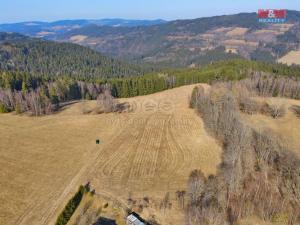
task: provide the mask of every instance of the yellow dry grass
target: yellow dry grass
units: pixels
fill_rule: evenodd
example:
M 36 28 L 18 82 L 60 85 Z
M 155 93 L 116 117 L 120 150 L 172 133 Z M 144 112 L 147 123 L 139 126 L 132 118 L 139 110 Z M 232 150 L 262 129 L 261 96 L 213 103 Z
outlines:
M 226 46 L 228 45 L 229 46 L 245 46 L 243 45 L 247 46 L 256 47 L 258 46 L 258 42 L 248 41 L 246 41 L 242 39 L 229 39 L 222 42 L 222 44 Z
M 267 222 L 255 217 L 251 217 L 253 218 L 247 218 L 242 220 L 238 222 L 238 225 L 285 225 L 287 224 L 281 223 L 275 223 Z
M 227 32 L 226 35 L 227 36 L 231 37 L 234 36 L 241 36 L 245 34 L 248 30 L 248 28 L 237 27 L 232 30 Z
M 92 185 L 100 195 L 109 196 L 123 204 L 130 194 L 140 197 L 161 198 L 168 192 L 174 192 L 185 188 L 189 173 L 194 169 L 200 169 L 207 175 L 216 172 L 216 168 L 221 160 L 221 149 L 214 140 L 205 132 L 201 118 L 193 110 L 188 108 L 188 97 L 195 85 L 190 85 L 150 95 L 120 100 L 130 102 L 134 111 L 130 113 L 116 113 L 97 115 L 82 115 L 83 108 L 92 108 L 97 104 L 93 101 L 77 103 L 54 115 L 37 118 L 7 114 L 0 115 L 0 202 L 0 224 L 11 224 L 36 225 L 53 224 L 58 215 L 80 184 L 91 180 Z M 101 141 L 100 145 L 94 144 L 98 137 Z M 172 222 L 172 225 L 181 224 Z
M 235 28 L 233 27 L 222 27 L 214 29 L 213 29 L 207 32 L 212 33 L 225 33 Z
M 271 27 L 272 30 L 277 30 L 281 33 L 283 33 L 291 29 L 294 25 L 295 24 L 289 24 L 285 23 L 283 24 L 272 24 Z
M 206 33 L 201 35 L 200 35 L 202 39 L 206 40 L 207 39 L 212 39 L 216 36 L 214 34 Z
M 37 36 L 41 37 L 45 37 L 43 36 L 54 34 L 54 32 L 42 31 L 38 33 L 37 32 Z
M 280 63 L 284 63 L 288 65 L 290 65 L 294 63 L 295 64 L 300 64 L 300 50 L 298 51 L 291 51 L 287 54 L 278 60 Z
M 262 35 L 260 34 L 269 35 L 278 35 L 282 34 L 287 31 L 293 27 L 293 24 L 270 24 L 266 29 L 262 29 L 254 31 L 252 34 L 257 35 Z
M 83 35 L 77 35 L 70 37 L 70 41 L 76 42 L 80 42 L 85 40 L 86 38 L 87 40 L 87 36 Z
M 279 98 L 266 98 L 261 100 L 274 104 L 284 105 L 287 108 L 287 112 L 285 116 L 281 118 L 275 119 L 271 117 L 260 114 L 251 115 L 244 115 L 246 119 L 249 123 L 252 126 L 256 129 L 270 129 L 278 135 L 283 140 L 285 145 L 293 152 L 300 157 L 300 118 L 295 115 L 292 111 L 288 110 L 289 107 L 293 105 L 300 105 L 300 101 L 298 100 L 287 99 Z
M 226 46 L 226 50 L 224 50 L 228 53 L 233 53 L 237 54 L 238 53 L 237 49 L 228 47 L 229 46 Z
M 267 29 L 260 29 L 262 30 L 257 30 L 254 32 L 252 33 L 256 35 L 259 34 L 272 34 L 277 35 L 281 33 L 277 30 L 275 30 L 269 29 L 271 30 Z

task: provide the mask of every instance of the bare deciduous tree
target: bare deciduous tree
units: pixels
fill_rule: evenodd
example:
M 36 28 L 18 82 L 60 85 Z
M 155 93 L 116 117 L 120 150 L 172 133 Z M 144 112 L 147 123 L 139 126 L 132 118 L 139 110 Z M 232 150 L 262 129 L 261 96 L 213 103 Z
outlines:
M 248 114 L 254 114 L 260 112 L 261 106 L 258 102 L 248 97 L 243 97 L 241 98 L 240 98 L 239 102 L 240 106 L 240 110 L 243 112 L 247 113 Z
M 191 204 L 197 204 L 198 201 L 200 201 L 201 195 L 203 192 L 205 187 L 206 179 L 203 173 L 199 170 L 195 170 L 191 172 L 188 182 L 188 193 L 190 197 Z
M 171 203 L 170 202 L 170 196 L 169 192 L 167 192 L 164 197 L 160 205 L 160 209 L 162 209 L 164 214 L 165 214 L 166 209 L 167 209 L 169 208 Z
M 97 98 L 97 103 L 100 108 L 100 110 L 106 113 L 111 112 L 112 112 L 116 111 L 117 107 L 117 102 L 111 94 L 111 91 L 109 89 L 105 89 L 103 93 L 100 94 Z
M 182 190 L 184 191 L 178 191 L 177 190 L 176 195 L 178 202 L 178 207 L 182 209 L 184 209 L 185 205 L 185 199 L 186 191 Z
M 285 215 L 289 224 L 298 224 L 300 221 L 300 160 L 291 153 L 280 139 L 268 132 L 258 132 L 245 123 L 240 115 L 239 108 L 242 97 L 249 97 L 238 92 L 236 93 L 230 91 L 236 88 L 234 83 L 220 83 L 213 85 L 207 93 L 203 93 L 195 91 L 191 99 L 202 117 L 204 121 L 206 129 L 220 141 L 224 145 L 223 161 L 216 176 L 212 176 L 201 185 L 195 181 L 199 176 L 196 171 L 190 178 L 188 185 L 188 192 L 191 197 L 187 207 L 187 224 L 234 224 L 238 219 L 249 216 L 254 214 L 265 220 L 270 220 L 278 215 Z M 267 95 L 271 92 L 268 88 L 272 87 L 271 94 L 277 89 L 261 80 L 258 83 L 258 89 L 261 95 Z M 280 108 L 280 104 L 276 104 L 276 107 L 271 114 L 270 109 L 270 105 L 262 106 L 262 111 L 266 106 L 266 112 L 276 118 L 284 114 Z M 253 112 L 251 103 L 249 111 Z M 296 217 L 294 215 L 295 209 L 298 213 Z M 252 83 L 250 81 L 247 85 L 251 87 Z
M 10 90 L 0 90 L 0 102 L 2 105 L 4 111 L 10 111 L 14 110 L 14 105 L 15 105 L 12 91 Z

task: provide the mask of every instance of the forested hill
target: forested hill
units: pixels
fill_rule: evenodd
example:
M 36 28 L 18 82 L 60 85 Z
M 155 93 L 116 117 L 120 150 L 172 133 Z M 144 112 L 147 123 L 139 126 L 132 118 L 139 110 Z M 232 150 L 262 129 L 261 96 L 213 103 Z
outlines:
M 143 74 L 143 69 L 139 66 L 135 66 L 121 62 L 105 56 L 86 47 L 70 43 L 60 43 L 27 37 L 19 34 L 9 33 L 0 33 L 0 70 L 28 72 L 32 74 L 42 74 L 50 76 L 69 75 L 76 77 L 100 77 L 104 78 L 113 77 L 123 77 Z
M 218 54 L 223 56 L 222 59 L 233 58 L 232 56 L 225 53 L 234 53 L 236 57 L 241 57 L 254 60 L 273 62 L 285 55 L 290 51 L 294 50 L 298 50 L 300 37 L 299 34 L 300 27 L 299 23 L 300 19 L 300 12 L 287 10 L 287 20 L 285 24 L 267 24 L 258 22 L 257 13 L 241 13 L 233 15 L 227 15 L 185 20 L 178 20 L 152 26 L 134 27 L 119 27 L 101 26 L 93 25 L 85 26 L 62 33 L 56 36 L 56 40 L 61 40 L 75 43 L 90 47 L 112 57 L 130 59 L 134 61 L 139 61 L 170 66 L 186 66 L 201 65 L 208 61 L 219 61 L 214 57 L 206 57 L 207 54 L 212 55 L 211 51 L 218 51 Z M 222 46 L 226 51 L 220 51 Z
M 197 67 L 211 62 L 229 59 L 241 58 L 274 63 L 294 51 L 299 51 L 300 35 L 300 11 L 287 10 L 287 19 L 286 23 L 280 24 L 267 24 L 259 22 L 256 13 L 242 13 L 231 15 L 216 16 L 203 18 L 171 21 L 168 22 L 159 20 L 153 21 L 138 21 L 129 23 L 125 20 L 89 21 L 85 20 L 65 21 L 60 21 L 52 23 L 43 23 L 35 22 L 4 25 L 0 26 L 0 31 L 16 31 L 24 35 L 28 35 L 36 37 L 42 37 L 46 40 L 52 40 L 62 42 L 67 42 L 89 47 L 107 56 L 124 61 L 130 62 L 135 64 L 142 63 L 163 67 Z M 299 64 L 299 61 L 295 60 L 291 63 Z M 58 27 L 62 28 L 59 30 L 54 30 Z

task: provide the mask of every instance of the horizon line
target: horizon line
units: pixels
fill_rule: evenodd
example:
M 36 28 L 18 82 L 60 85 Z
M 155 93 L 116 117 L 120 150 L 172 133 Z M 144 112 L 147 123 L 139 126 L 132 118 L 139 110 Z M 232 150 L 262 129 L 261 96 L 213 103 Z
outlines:
M 61 21 L 67 21 L 84 20 L 88 21 L 99 20 L 113 20 L 115 19 L 137 21 L 152 21 L 161 20 L 167 22 L 169 22 L 181 20 L 189 20 L 205 18 L 216 17 L 221 16 L 225 16 L 236 15 L 246 13 L 246 14 L 257 13 L 257 12 L 250 11 L 248 12 L 243 11 L 241 12 L 232 13 L 224 14 L 220 14 L 209 16 L 203 16 L 191 18 L 177 18 L 173 19 L 153 18 L 148 18 L 150 19 L 144 18 L 134 18 L 118 17 L 114 17 L 94 18 L 77 18 L 79 19 L 72 18 L 68 18 L 51 20 L 25 20 L 13 22 L 0 22 L 1 25 L 7 24 L 7 25 L 11 24 L 26 23 L 31 23 L 35 22 L 44 23 L 53 23 Z M 286 9 L 284 10 L 291 11 L 296 11 L 300 12 L 300 10 L 290 9 Z

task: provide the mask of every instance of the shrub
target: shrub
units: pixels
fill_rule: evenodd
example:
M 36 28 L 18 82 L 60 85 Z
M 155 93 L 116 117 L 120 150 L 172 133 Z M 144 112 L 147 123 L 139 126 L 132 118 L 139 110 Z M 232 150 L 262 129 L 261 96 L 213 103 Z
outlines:
M 100 108 L 97 111 L 97 113 L 103 113 L 101 112 L 107 113 L 116 111 L 117 107 L 117 103 L 113 96 L 111 95 L 111 91 L 107 89 L 97 97 L 97 103 Z
M 53 108 L 56 112 L 59 108 L 59 100 L 58 96 L 54 95 L 52 95 L 51 97 L 50 95 L 50 99 L 52 106 L 53 104 Z
M 22 110 L 20 104 L 16 104 L 15 109 L 15 110 L 17 114 L 21 114 L 22 112 Z
M 248 114 L 254 114 L 259 112 L 261 108 L 261 104 L 254 100 L 248 97 L 242 97 L 240 100 L 239 104 L 240 108 L 241 111 Z
M 195 108 L 197 103 L 197 98 L 200 93 L 200 88 L 203 92 L 205 91 L 201 89 L 204 89 L 200 86 L 199 88 L 198 86 L 194 88 L 192 92 L 192 94 L 190 100 L 190 108 Z
M 286 110 L 284 106 L 285 105 L 270 105 L 270 113 L 273 118 L 277 118 L 282 117 L 286 114 Z
M 59 216 L 56 222 L 56 225 L 66 225 L 70 219 L 73 214 L 80 203 L 83 196 L 88 190 L 87 186 L 83 186 L 81 185 L 79 189 L 72 199 L 70 199 L 62 213 Z
M 287 213 L 277 213 L 274 215 L 273 216 L 271 220 L 273 223 L 281 223 L 288 224 L 289 220 L 289 214 Z
M 284 105 L 276 104 L 269 104 L 265 102 L 262 106 L 261 108 L 261 112 L 266 115 L 272 116 L 275 119 L 281 117 L 283 117 L 286 113 L 286 109 Z
M 7 113 L 8 111 L 8 109 L 3 105 L 5 104 L 0 103 L 0 113 Z
M 296 116 L 300 117 L 300 106 L 294 105 L 290 107 L 290 110 L 294 112 L 296 115 Z

